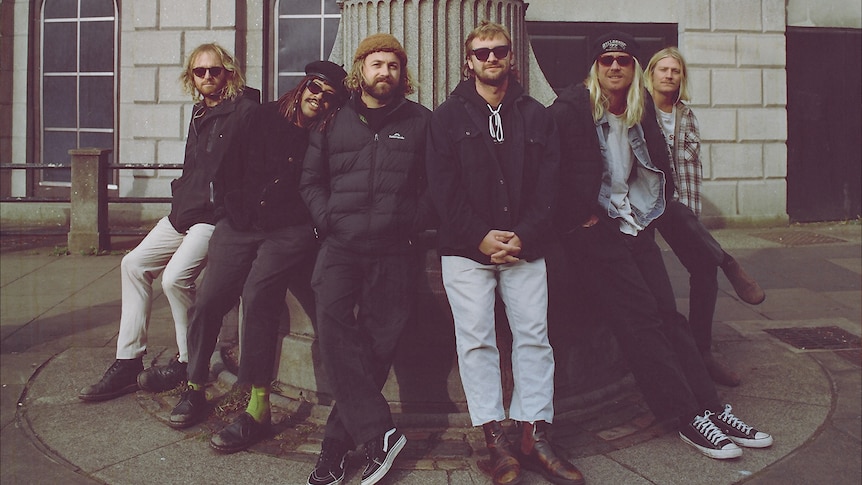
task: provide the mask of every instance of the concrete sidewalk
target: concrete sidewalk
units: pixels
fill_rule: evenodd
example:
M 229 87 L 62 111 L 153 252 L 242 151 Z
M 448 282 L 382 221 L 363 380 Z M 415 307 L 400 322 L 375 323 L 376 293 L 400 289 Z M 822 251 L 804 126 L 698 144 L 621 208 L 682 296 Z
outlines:
M 862 377 L 858 336 L 862 333 L 862 226 L 856 222 L 847 224 L 812 224 L 787 227 L 716 230 L 713 234 L 767 290 L 767 301 L 755 307 L 740 302 L 722 275 L 716 315 L 715 344 L 744 377 L 741 387 L 718 389 L 742 419 L 774 435 L 775 445 L 765 450 L 746 449 L 740 460 L 712 461 L 681 442 L 676 434 L 654 424 L 637 391 L 630 386 L 596 406 L 558 415 L 554 425 L 554 440 L 585 474 L 589 484 L 725 484 L 862 483 Z M 80 388 L 97 381 L 114 357 L 120 305 L 120 254 L 100 256 L 56 256 L 48 238 L 25 245 L 4 241 L 0 263 L 0 483 L 104 483 L 115 484 L 186 483 L 269 483 L 304 484 L 318 454 L 326 408 L 279 399 L 275 403 L 275 435 L 245 452 L 220 456 L 208 446 L 209 435 L 230 419 L 218 413 L 201 425 L 178 431 L 163 424 L 177 398 L 175 394 L 151 395 L 140 391 L 105 403 L 83 403 L 76 397 Z M 471 428 L 418 425 L 405 416 L 402 427 L 409 441 L 384 483 L 421 484 L 491 483 L 475 464 L 486 457 L 481 432 Z M 151 319 L 148 360 L 167 360 L 173 346 L 173 325 L 165 298 L 158 289 Z M 687 313 L 687 273 L 670 252 L 665 253 L 681 312 Z M 211 400 L 229 391 L 231 374 L 225 372 L 207 389 Z M 362 457 L 352 458 L 346 483 L 358 484 Z M 545 483 L 540 476 L 527 472 L 527 484 Z

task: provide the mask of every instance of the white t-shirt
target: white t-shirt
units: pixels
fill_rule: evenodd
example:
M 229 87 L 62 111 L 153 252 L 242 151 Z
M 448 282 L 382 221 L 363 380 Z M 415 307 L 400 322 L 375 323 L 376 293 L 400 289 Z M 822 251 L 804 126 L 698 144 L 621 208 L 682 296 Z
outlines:
M 674 145 L 674 133 L 675 129 L 676 107 L 674 106 L 671 112 L 667 113 L 659 109 L 658 109 L 660 125 L 665 136 L 667 142 L 672 148 Z

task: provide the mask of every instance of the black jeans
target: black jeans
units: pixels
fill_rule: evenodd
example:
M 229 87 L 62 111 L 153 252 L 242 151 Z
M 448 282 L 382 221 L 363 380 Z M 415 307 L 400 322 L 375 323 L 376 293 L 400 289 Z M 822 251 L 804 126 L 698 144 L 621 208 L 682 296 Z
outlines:
M 279 318 L 285 307 L 285 296 L 291 277 L 300 266 L 315 256 L 317 245 L 311 224 L 291 226 L 269 231 L 237 231 L 225 220 L 218 222 L 209 243 L 208 264 L 205 276 L 197 294 L 188 331 L 189 359 L 188 380 L 200 384 L 206 382 L 209 374 L 209 361 L 216 344 L 223 319 L 241 296 L 243 309 L 243 334 L 238 381 L 258 386 L 267 386 L 272 382 L 278 339 Z
M 570 252 L 580 258 L 586 270 L 585 277 L 594 279 L 595 298 L 600 306 L 599 315 L 605 317 L 611 326 L 621 350 L 650 409 L 658 419 L 682 418 L 689 419 L 704 409 L 717 409 L 720 405 L 715 387 L 707 372 L 684 317 L 677 312 L 671 285 L 659 248 L 655 242 L 653 229 L 648 228 L 635 237 L 620 233 L 617 221 L 602 217 L 598 224 L 590 228 L 578 229 L 564 241 Z
M 324 368 L 336 402 L 330 414 L 326 428 L 326 436 L 343 442 L 349 445 L 362 444 L 394 427 L 389 406 L 381 391 L 387 379 L 401 333 L 411 316 L 414 305 L 419 262 L 412 249 L 402 254 L 374 255 L 362 254 L 325 241 L 319 253 L 312 280 L 316 298 L 318 336 Z
M 654 224 L 690 275 L 689 304 L 689 323 L 697 346 L 703 352 L 710 350 L 713 319 L 718 291 L 717 270 L 724 258 L 725 252 L 694 213 L 685 205 L 677 201 L 672 201 L 667 204 L 665 212 Z

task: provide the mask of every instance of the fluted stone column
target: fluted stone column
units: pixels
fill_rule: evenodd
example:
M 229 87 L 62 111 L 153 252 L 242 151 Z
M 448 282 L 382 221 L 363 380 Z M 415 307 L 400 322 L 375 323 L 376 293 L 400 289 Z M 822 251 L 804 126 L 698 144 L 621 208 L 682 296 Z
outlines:
M 340 28 L 330 60 L 351 69 L 353 53 L 361 40 L 376 32 L 389 32 L 399 39 L 407 52 L 409 69 L 417 85 L 417 91 L 410 98 L 432 109 L 442 103 L 460 80 L 464 56 L 463 39 L 481 20 L 486 19 L 505 25 L 511 32 L 516 61 L 522 83 L 534 97 L 547 105 L 553 101 L 555 94 L 539 68 L 529 44 L 524 16 L 527 5 L 519 0 L 343 0 Z M 436 417 L 450 423 L 470 424 L 455 355 L 454 325 L 442 283 L 439 258 L 434 248 L 433 235 L 423 243 L 424 272 L 419 279 L 417 312 L 405 330 L 384 393 L 394 412 L 402 412 L 401 422 L 412 417 L 427 421 Z M 606 325 L 596 324 L 594 317 L 579 310 L 578 297 L 586 294 L 584 278 L 573 276 L 562 255 L 559 245 L 554 245 L 547 253 L 550 288 L 549 331 L 556 361 L 556 413 L 592 404 L 614 393 L 627 371 Z M 311 295 L 292 289 L 288 299 L 290 311 L 289 332 L 283 339 L 278 374 L 280 392 L 290 397 L 325 405 L 332 403 L 325 372 L 322 367 L 315 335 Z M 511 392 L 511 339 L 502 304 L 496 309 L 498 338 L 507 402 Z

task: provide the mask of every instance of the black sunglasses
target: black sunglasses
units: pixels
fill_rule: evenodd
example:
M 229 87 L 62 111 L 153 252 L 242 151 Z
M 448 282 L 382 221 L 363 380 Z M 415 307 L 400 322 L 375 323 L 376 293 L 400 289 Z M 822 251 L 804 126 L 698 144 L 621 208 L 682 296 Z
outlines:
M 206 77 L 207 70 L 213 78 L 217 77 L 221 74 L 224 69 L 223 67 L 198 67 L 193 69 L 192 70 L 193 74 L 197 77 L 202 79 Z
M 491 52 L 493 52 L 495 57 L 499 60 L 507 57 L 510 51 L 510 45 L 503 45 L 492 48 L 481 48 L 472 50 L 472 54 L 480 61 L 483 62 L 487 61 Z
M 337 98 L 337 94 L 334 92 L 324 90 L 323 86 L 314 81 L 316 79 L 309 79 L 306 84 L 305 88 L 308 89 L 311 94 L 316 95 L 321 94 L 321 98 L 323 102 L 328 103 L 334 102 Z
M 608 67 L 612 66 L 615 60 L 620 67 L 627 67 L 633 63 L 633 57 L 626 55 L 615 56 L 609 55 L 607 56 L 602 56 L 598 58 L 598 62 L 602 65 Z

